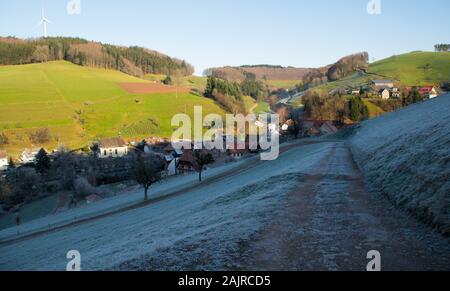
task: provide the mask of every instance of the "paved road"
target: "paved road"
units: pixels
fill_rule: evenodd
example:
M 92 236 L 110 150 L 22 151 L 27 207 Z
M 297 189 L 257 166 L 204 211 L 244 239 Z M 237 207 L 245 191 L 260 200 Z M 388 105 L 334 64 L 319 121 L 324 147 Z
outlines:
M 335 143 L 331 152 L 319 164 L 313 172 L 301 177 L 295 190 L 290 193 L 284 206 L 275 217 L 271 224 L 251 242 L 241 248 L 242 270 L 344 270 L 365 271 L 369 261 L 366 257 L 369 250 L 378 250 L 381 254 L 381 270 L 450 270 L 450 241 L 392 206 L 384 197 L 369 194 L 366 190 L 361 175 L 345 143 Z

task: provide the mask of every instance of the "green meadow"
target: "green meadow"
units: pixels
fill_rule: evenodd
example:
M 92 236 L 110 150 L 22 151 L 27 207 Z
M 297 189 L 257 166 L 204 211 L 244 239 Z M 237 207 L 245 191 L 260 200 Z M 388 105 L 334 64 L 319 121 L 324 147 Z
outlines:
M 274 88 L 285 89 L 292 89 L 296 87 L 300 82 L 301 84 L 301 80 L 268 80 L 267 82 L 269 85 L 270 86 Z
M 367 99 L 363 99 L 363 103 L 367 106 L 369 114 L 369 118 L 374 118 L 382 115 L 386 113 L 379 107 L 368 100 Z
M 402 86 L 411 86 L 434 85 L 438 87 L 441 82 L 450 82 L 450 53 L 442 52 L 414 52 L 395 56 L 369 64 L 368 74 L 358 73 L 348 76 L 338 81 L 326 83 L 317 87 L 317 89 L 331 90 L 340 87 L 348 87 L 357 88 L 363 84 L 370 84 L 371 80 L 376 79 L 392 79 Z
M 26 147 L 37 146 L 44 146 L 51 150 L 61 144 L 74 148 L 85 146 L 100 137 L 108 137 L 122 135 L 126 138 L 134 139 L 152 136 L 168 137 L 172 134 L 171 119 L 176 113 L 186 113 L 193 116 L 193 107 L 197 105 L 203 106 L 204 114 L 213 113 L 224 114 L 223 110 L 211 100 L 191 93 L 167 93 L 131 94 L 120 87 L 118 83 L 145 83 L 149 81 L 130 76 L 117 71 L 82 67 L 63 61 L 47 63 L 15 66 L 0 66 L 0 131 L 7 135 L 9 143 L 3 147 L 9 154 L 16 155 Z M 51 131 L 51 140 L 42 145 L 32 145 L 28 137 L 28 132 L 45 127 Z M 193 77 L 191 82 L 200 86 L 202 81 Z M 145 124 L 151 120 L 151 126 Z M 149 133 L 144 132 L 148 127 Z
M 368 72 L 389 77 L 400 82 L 403 85 L 418 85 L 437 84 L 450 81 L 450 53 L 446 52 L 411 52 L 413 53 L 404 54 L 391 57 L 371 64 Z

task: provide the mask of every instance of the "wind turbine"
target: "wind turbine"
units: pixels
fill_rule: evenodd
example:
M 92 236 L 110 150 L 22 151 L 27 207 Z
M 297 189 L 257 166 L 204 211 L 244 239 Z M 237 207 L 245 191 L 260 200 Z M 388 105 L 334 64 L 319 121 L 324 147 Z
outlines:
M 37 27 L 42 26 L 43 26 L 44 34 L 44 38 L 47 38 L 47 24 L 51 24 L 51 21 L 46 18 L 44 14 L 44 9 L 42 9 L 42 16 L 41 20 L 38 24 Z

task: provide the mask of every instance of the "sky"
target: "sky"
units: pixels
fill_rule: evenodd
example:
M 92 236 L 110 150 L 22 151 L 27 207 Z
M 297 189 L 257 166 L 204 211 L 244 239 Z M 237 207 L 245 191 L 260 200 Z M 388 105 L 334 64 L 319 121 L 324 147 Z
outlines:
M 45 16 L 52 22 L 48 27 L 48 36 L 73 36 L 106 43 L 129 46 L 134 45 L 146 47 L 185 60 L 194 65 L 197 74 L 201 74 L 205 68 L 228 65 L 266 64 L 301 67 L 317 67 L 333 63 L 345 55 L 365 51 L 369 53 L 371 62 L 397 54 L 418 50 L 431 51 L 436 43 L 450 43 L 450 1 L 446 0 L 313 0 L 125 0 L 0 0 L 0 36 L 14 36 L 22 38 L 35 38 L 43 35 L 43 29 L 36 27 L 41 17 L 41 9 L 45 8 Z M 69 2 L 73 3 L 80 2 L 80 7 L 71 5 L 67 7 Z M 375 4 L 368 9 L 368 2 Z

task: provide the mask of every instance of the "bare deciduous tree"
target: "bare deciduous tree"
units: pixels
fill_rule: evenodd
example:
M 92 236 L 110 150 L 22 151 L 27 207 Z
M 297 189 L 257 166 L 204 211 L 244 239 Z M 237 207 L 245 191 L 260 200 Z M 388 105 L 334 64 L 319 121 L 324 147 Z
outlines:
M 148 199 L 148 191 L 151 186 L 155 183 L 161 180 L 161 175 L 164 165 L 163 161 L 159 158 L 155 157 L 148 159 L 137 157 L 135 161 L 134 169 L 133 170 L 134 178 L 136 182 L 143 186 L 145 196 L 144 200 L 147 201 Z
M 202 180 L 202 173 L 204 170 L 206 165 L 210 164 L 214 162 L 214 159 L 211 153 L 206 150 L 196 150 L 192 153 L 194 154 L 194 159 L 196 163 L 196 169 L 199 174 L 199 182 L 203 181 Z

